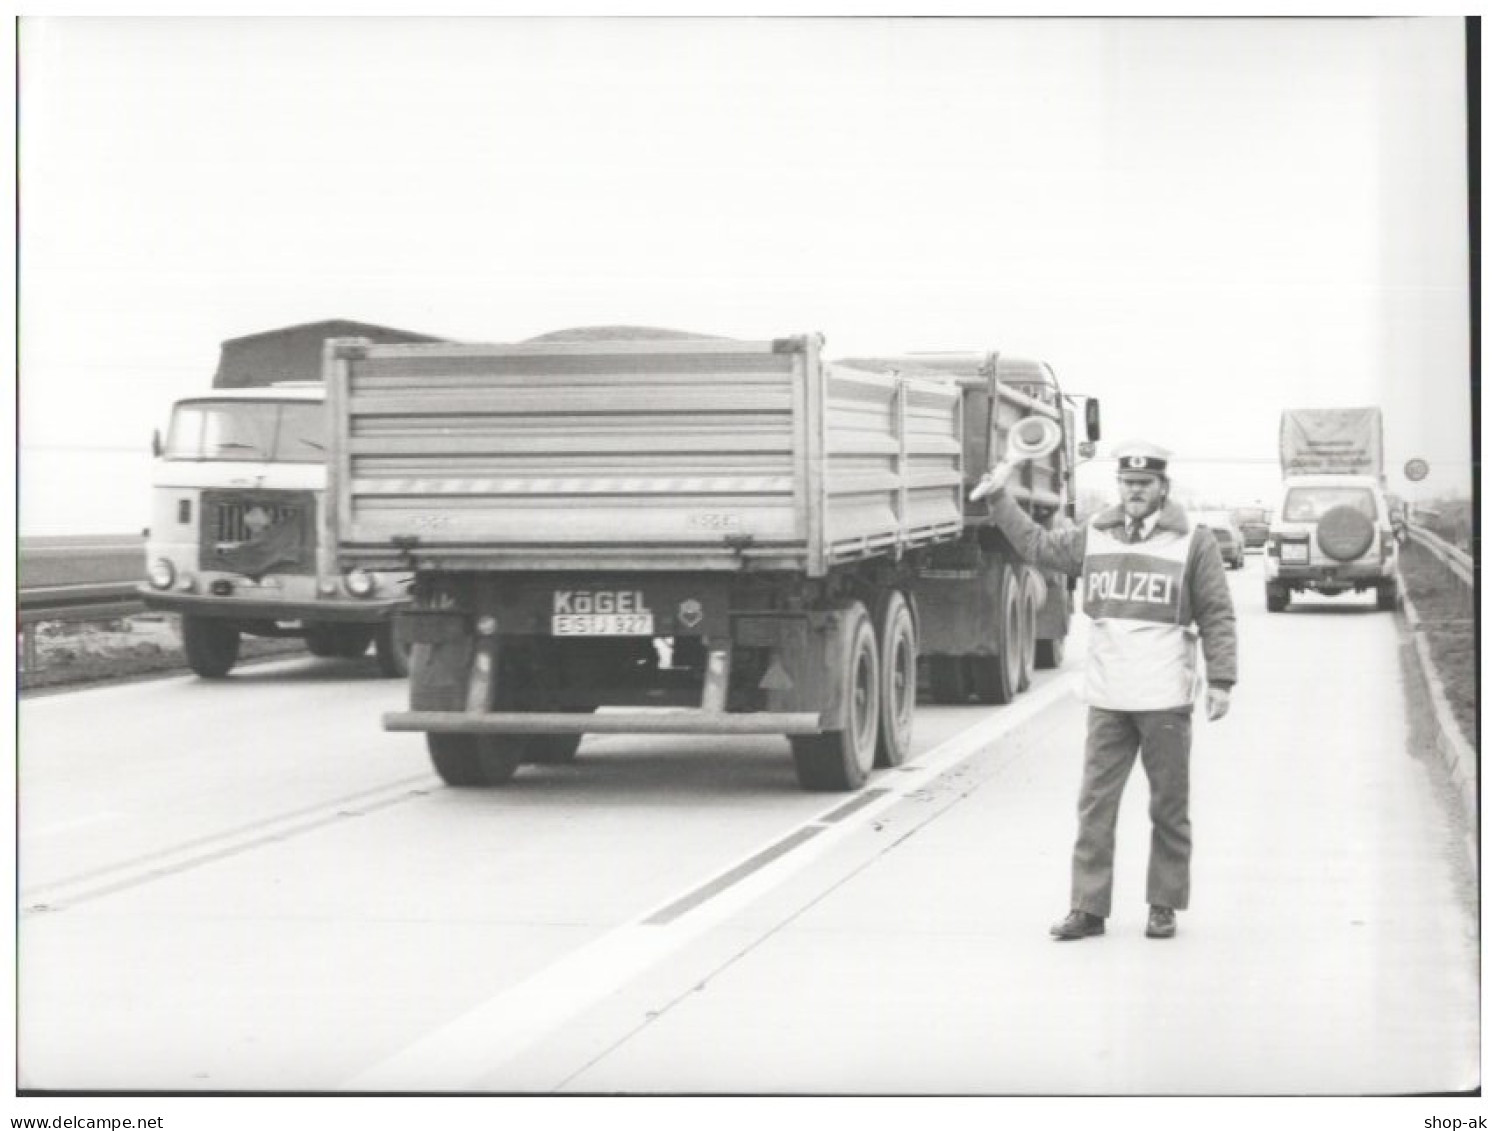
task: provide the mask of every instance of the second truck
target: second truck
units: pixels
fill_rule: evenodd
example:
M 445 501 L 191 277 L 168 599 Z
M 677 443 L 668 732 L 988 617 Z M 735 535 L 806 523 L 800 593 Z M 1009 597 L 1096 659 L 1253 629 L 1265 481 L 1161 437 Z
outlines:
M 138 589 L 147 608 L 179 615 L 183 650 L 189 666 L 200 678 L 227 677 L 239 660 L 242 637 L 301 638 L 315 656 L 354 659 L 374 648 L 380 673 L 394 678 L 408 674 L 408 648 L 394 636 L 394 611 L 405 602 L 409 574 L 336 571 L 321 533 L 328 427 L 321 381 L 324 341 L 354 333 L 379 341 L 435 342 L 431 336 L 361 322 L 329 320 L 266 331 L 223 341 L 211 391 L 175 402 L 166 435 L 155 437 L 151 521 L 147 536 L 147 581 Z
M 1035 663 L 1058 663 L 1069 618 L 1070 586 L 1019 563 L 968 494 L 1025 418 L 1044 416 L 1063 429 L 1064 443 L 1026 471 L 1014 494 L 1046 524 L 1073 520 L 1074 416 L 1047 366 L 976 354 L 828 361 L 818 334 L 755 342 L 724 339 L 544 341 L 515 345 L 329 343 L 325 369 L 332 427 L 326 536 L 341 570 L 413 571 L 412 603 L 401 615 L 411 648 L 410 709 L 385 716 L 387 729 L 424 732 L 434 769 L 449 786 L 500 785 L 523 764 L 571 760 L 585 733 L 785 734 L 800 785 L 809 790 L 856 790 L 876 766 L 897 766 L 909 756 L 921 664 L 938 700 L 1004 702 L 1026 687 Z M 1088 439 L 1096 440 L 1096 402 L 1087 402 Z

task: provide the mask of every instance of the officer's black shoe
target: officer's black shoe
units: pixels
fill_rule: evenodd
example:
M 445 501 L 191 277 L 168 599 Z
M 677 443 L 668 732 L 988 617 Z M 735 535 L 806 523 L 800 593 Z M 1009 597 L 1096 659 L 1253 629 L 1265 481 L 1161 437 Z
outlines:
M 1069 941 L 1103 934 L 1105 930 L 1105 918 L 1079 910 L 1072 910 L 1065 919 L 1050 927 L 1050 934 L 1061 941 Z
M 1176 918 L 1174 909 L 1157 905 L 1151 905 L 1146 930 L 1146 936 L 1150 938 L 1172 938 L 1176 932 Z

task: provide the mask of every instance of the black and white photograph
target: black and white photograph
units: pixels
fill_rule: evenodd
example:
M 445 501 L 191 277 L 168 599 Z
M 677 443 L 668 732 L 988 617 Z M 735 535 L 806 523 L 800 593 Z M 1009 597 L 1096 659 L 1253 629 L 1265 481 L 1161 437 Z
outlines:
M 1451 15 L 661 14 L 599 10 L 568 15 L 19 15 L 15 23 L 16 646 L 14 1115 L 113 1129 L 431 1121 L 756 1118 L 772 1097 L 815 1119 L 891 1116 L 869 1100 L 921 1099 L 904 1117 L 1050 1125 L 1476 1127 L 1483 1124 L 1478 733 L 1480 19 Z

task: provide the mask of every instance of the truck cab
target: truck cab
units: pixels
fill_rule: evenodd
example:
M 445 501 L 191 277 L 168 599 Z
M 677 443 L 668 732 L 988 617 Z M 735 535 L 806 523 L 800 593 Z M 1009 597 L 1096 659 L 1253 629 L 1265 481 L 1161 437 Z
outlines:
M 373 642 L 382 674 L 401 677 L 408 672 L 408 649 L 395 638 L 393 612 L 406 603 L 410 574 L 354 569 L 338 573 L 321 537 L 329 428 L 321 382 L 286 382 L 251 388 L 227 388 L 176 402 L 165 438 L 156 437 L 150 526 L 147 539 L 147 581 L 139 590 L 147 607 L 180 615 L 184 648 L 190 668 L 204 679 L 226 676 L 238 660 L 241 636 L 301 637 L 315 656 L 361 657 Z

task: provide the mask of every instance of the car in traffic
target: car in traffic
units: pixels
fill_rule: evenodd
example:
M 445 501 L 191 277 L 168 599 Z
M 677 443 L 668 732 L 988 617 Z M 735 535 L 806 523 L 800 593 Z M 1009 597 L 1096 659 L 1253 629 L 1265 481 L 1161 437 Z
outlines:
M 1208 527 L 1216 539 L 1225 565 L 1230 569 L 1241 569 L 1245 561 L 1245 541 L 1242 533 L 1235 523 L 1231 514 L 1226 511 L 1205 511 L 1196 513 L 1192 516 L 1194 524 Z
M 1263 547 L 1267 543 L 1270 526 L 1270 513 L 1268 508 L 1259 506 L 1247 506 L 1234 509 L 1231 514 L 1234 523 L 1240 531 L 1246 547 L 1255 549 Z
M 1398 601 L 1396 566 L 1398 545 L 1393 517 L 1378 479 L 1372 475 L 1322 474 L 1286 478 L 1280 502 L 1273 516 L 1265 559 L 1266 606 L 1270 612 L 1284 612 L 1292 592 L 1308 590 L 1332 596 L 1351 591 L 1375 590 L 1379 610 L 1394 610 Z

